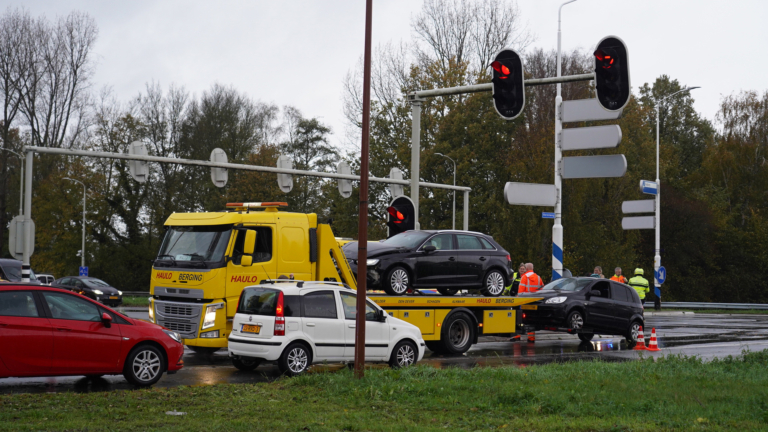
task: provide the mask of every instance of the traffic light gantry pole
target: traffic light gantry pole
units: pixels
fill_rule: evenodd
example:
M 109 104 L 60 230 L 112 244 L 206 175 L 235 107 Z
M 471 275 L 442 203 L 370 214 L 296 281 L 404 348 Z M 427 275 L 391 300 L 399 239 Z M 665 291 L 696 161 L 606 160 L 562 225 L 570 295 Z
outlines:
M 411 178 L 409 182 L 402 181 L 410 186 L 411 192 L 410 197 L 414 204 L 415 216 L 415 230 L 420 229 L 419 221 L 419 188 L 426 184 L 419 181 L 420 177 L 420 121 L 422 104 L 427 98 L 471 93 L 488 92 L 493 90 L 493 83 L 417 91 L 408 94 L 407 98 L 412 107 L 412 147 Z M 588 73 L 561 77 L 539 78 L 528 79 L 524 81 L 526 87 L 531 86 L 545 85 L 594 80 L 595 73 Z M 452 190 L 464 191 L 464 206 L 463 229 L 468 230 L 468 209 L 469 205 L 468 198 L 469 188 L 455 186 Z

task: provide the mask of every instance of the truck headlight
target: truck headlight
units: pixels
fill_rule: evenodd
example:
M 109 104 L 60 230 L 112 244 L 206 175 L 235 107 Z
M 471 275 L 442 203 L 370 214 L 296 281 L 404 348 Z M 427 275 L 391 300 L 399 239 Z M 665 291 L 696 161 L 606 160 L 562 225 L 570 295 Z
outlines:
M 149 298 L 149 302 L 148 311 L 149 319 L 151 322 L 155 322 L 154 315 L 154 305 L 151 297 Z
M 379 263 L 379 259 L 367 259 L 367 266 L 373 266 Z
M 545 304 L 559 304 L 564 302 L 567 298 L 568 297 L 562 296 L 557 296 L 559 297 L 554 297 L 550 298 L 545 301 Z
M 93 290 L 92 292 L 97 295 L 101 295 L 104 293 L 100 290 L 96 289 L 97 290 Z
M 224 303 L 219 303 L 215 304 L 211 304 L 206 307 L 206 311 L 203 322 L 202 329 L 206 329 L 214 326 L 216 318 L 216 311 L 224 307 Z

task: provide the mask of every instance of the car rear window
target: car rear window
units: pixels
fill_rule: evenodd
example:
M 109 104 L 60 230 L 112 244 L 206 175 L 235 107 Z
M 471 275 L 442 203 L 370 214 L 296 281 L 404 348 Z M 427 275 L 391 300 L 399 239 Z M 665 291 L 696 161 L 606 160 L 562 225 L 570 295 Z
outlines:
M 275 289 L 263 288 L 249 288 L 244 291 L 238 308 L 237 313 L 241 313 L 268 316 L 275 316 L 277 303 L 280 291 Z M 300 298 L 297 296 L 284 296 L 283 303 L 284 308 L 283 315 L 287 317 L 300 316 Z

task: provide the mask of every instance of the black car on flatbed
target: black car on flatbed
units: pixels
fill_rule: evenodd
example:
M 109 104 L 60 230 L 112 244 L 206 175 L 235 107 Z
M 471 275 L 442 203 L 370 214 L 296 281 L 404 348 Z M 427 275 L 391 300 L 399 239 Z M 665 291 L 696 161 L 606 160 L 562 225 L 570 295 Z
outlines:
M 422 288 L 436 288 L 442 295 L 455 295 L 460 289 L 476 289 L 486 296 L 498 297 L 511 282 L 510 255 L 490 236 L 476 232 L 453 230 L 422 230 L 403 232 L 380 242 L 369 242 L 367 246 L 367 290 L 383 290 L 392 295 L 403 295 L 412 290 Z M 357 257 L 358 242 L 349 242 L 342 248 L 352 270 L 356 276 L 359 265 Z
M 519 297 L 541 297 L 542 300 L 521 306 L 523 325 L 532 329 L 539 330 L 565 331 L 577 334 L 582 341 L 590 341 L 595 334 L 608 334 L 624 336 L 630 344 L 637 340 L 639 328 L 644 325 L 643 306 L 635 290 L 624 284 L 610 280 L 587 277 L 576 278 L 562 278 L 551 282 L 535 293 L 524 293 Z

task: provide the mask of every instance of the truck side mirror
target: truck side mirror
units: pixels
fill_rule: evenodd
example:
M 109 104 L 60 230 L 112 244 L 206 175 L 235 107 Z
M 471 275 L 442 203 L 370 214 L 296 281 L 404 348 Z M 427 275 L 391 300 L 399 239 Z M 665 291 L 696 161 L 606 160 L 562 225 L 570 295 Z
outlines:
M 257 234 L 255 230 L 247 230 L 245 235 L 245 239 L 243 249 L 244 254 L 250 255 L 254 253 Z
M 251 255 L 244 255 L 241 257 L 240 264 L 242 266 L 250 266 L 252 265 L 252 261 L 253 259 Z

